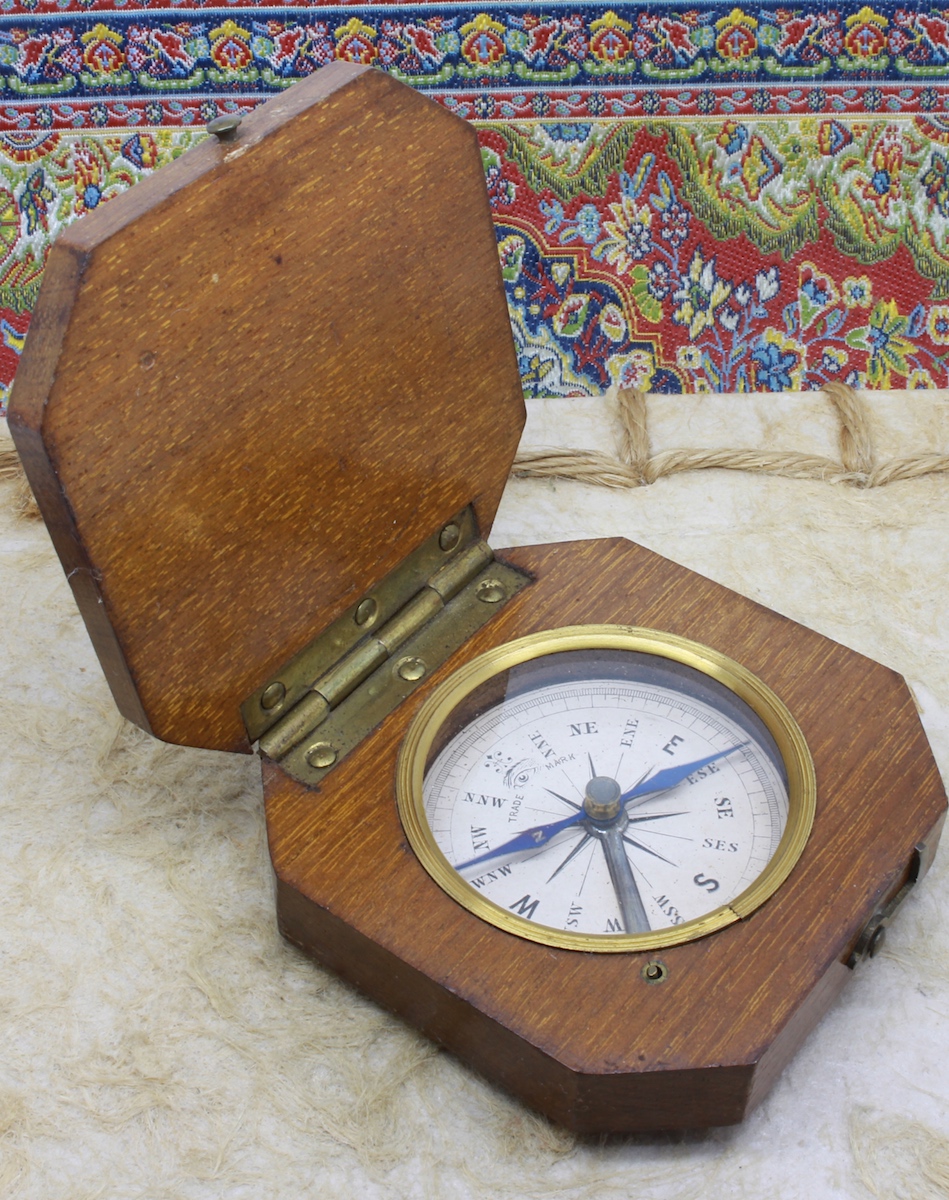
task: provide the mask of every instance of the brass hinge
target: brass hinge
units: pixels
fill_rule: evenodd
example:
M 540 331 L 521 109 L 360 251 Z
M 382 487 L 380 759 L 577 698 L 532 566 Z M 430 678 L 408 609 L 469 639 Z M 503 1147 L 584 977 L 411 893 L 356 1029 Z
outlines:
M 479 537 L 474 512 L 469 506 L 442 527 L 244 702 L 241 710 L 251 740 L 295 778 L 311 786 L 317 783 L 426 678 L 530 580 L 524 573 L 495 560 L 492 549 Z

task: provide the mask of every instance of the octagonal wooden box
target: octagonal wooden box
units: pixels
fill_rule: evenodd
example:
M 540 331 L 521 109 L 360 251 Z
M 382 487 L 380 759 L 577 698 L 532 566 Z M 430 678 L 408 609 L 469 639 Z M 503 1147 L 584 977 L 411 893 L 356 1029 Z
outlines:
M 933 857 L 946 797 L 906 685 L 895 673 L 640 547 L 617 539 L 489 552 L 484 545 L 523 424 L 523 402 L 476 138 L 470 127 L 381 73 L 336 63 L 261 107 L 230 137 L 213 138 L 66 231 L 54 246 L 10 405 L 10 428 L 118 705 L 126 717 L 168 742 L 248 753 L 259 738 L 280 928 L 287 938 L 531 1105 L 576 1130 L 664 1129 L 737 1122 L 761 1096 Z M 664 950 L 661 988 L 643 980 L 643 953 L 599 955 L 530 943 L 478 919 L 438 888 L 409 849 L 394 800 L 396 757 L 410 719 L 438 681 L 488 647 L 551 627 L 583 623 L 649 626 L 701 641 L 745 664 L 783 699 L 803 730 L 817 768 L 818 806 L 812 837 L 786 884 L 751 917 L 705 938 Z M 315 703 L 313 684 L 339 661 L 357 661 L 435 573 L 464 560 L 507 581 L 507 600 L 490 614 L 463 612 L 461 645 L 440 641 L 441 610 L 410 636 L 424 639 L 423 672 L 398 675 L 392 647 L 330 697 L 321 746 L 343 739 L 329 754 L 274 734 Z M 392 694 L 340 729 L 365 681 Z M 445 613 L 462 603 L 446 592 Z

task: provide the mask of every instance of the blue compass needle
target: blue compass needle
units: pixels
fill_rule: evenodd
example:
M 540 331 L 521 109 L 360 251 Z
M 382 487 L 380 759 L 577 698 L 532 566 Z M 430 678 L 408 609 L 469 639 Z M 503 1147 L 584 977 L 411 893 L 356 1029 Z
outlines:
M 662 769 L 623 794 L 621 798 L 624 805 L 628 805 L 630 801 L 646 798 L 660 791 L 666 791 L 676 786 L 694 772 L 735 751 L 743 748 L 750 743 L 746 742 L 708 756 L 702 759 Z
M 500 846 L 472 859 L 455 865 L 455 870 L 462 870 L 499 856 L 515 854 L 525 850 L 542 848 L 561 832 L 579 824 L 587 817 L 586 809 L 582 808 L 575 813 L 558 821 L 536 826 L 522 832 Z M 695 771 L 749 744 L 745 742 L 698 760 L 661 770 L 623 794 L 621 800 L 624 805 L 633 800 L 643 799 L 657 792 L 671 789 Z
M 498 856 L 505 854 L 513 854 L 523 850 L 534 849 L 543 846 L 564 830 L 579 824 L 586 814 L 582 808 L 575 813 L 559 821 L 533 827 L 520 833 L 503 845 L 465 862 L 455 865 L 455 870 L 461 870 Z

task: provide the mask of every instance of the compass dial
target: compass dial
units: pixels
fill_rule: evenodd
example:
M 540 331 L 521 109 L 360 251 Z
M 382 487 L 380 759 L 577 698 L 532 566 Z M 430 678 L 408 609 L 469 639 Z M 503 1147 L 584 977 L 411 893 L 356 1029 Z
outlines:
M 785 878 L 806 839 L 813 811 L 812 767 L 800 731 L 776 697 L 742 667 L 694 643 L 647 631 L 570 629 L 512 643 L 467 666 L 430 699 L 408 737 L 400 774 L 400 804 L 407 831 L 423 863 L 443 887 L 479 916 L 522 936 L 568 947 L 606 950 L 644 948 L 688 940 L 747 914 Z

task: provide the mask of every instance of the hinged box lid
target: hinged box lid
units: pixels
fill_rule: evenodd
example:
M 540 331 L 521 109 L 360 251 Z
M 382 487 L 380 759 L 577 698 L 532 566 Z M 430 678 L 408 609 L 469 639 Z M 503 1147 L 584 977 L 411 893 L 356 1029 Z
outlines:
M 454 513 L 472 502 L 482 532 L 490 527 L 523 422 L 523 401 L 477 141 L 472 127 L 380 72 L 337 62 L 257 109 L 227 141 L 213 137 L 65 231 L 53 247 L 11 400 L 11 430 L 119 706 L 126 716 L 166 741 L 219 749 L 247 749 L 240 702 Z

